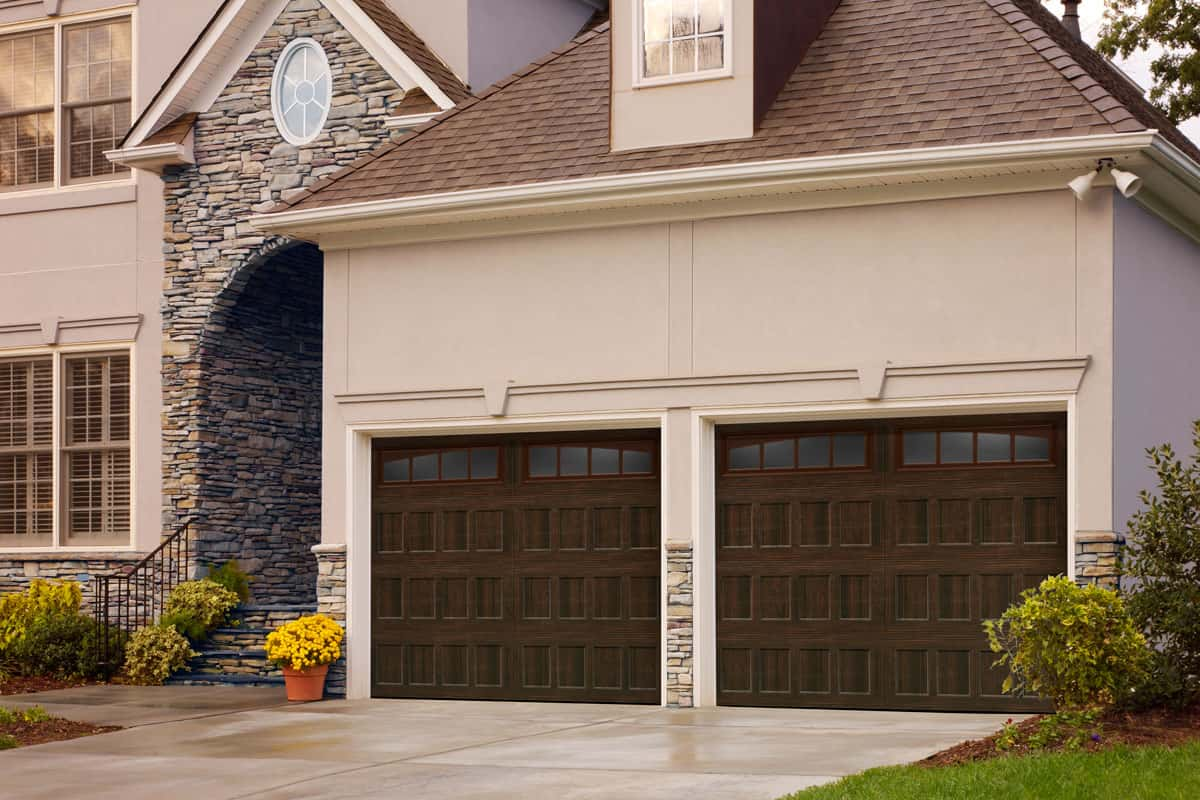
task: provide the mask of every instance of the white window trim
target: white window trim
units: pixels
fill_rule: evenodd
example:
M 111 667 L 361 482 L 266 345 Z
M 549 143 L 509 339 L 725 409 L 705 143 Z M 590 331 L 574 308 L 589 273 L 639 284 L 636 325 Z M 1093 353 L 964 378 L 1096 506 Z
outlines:
M 139 107 L 138 90 L 139 85 L 138 70 L 140 60 L 137 4 L 106 9 L 22 22 L 0 27 L 0 36 L 50 29 L 54 30 L 55 52 L 54 96 L 55 140 L 54 178 L 52 184 L 25 189 L 0 189 L 0 203 L 11 198 L 33 197 L 66 191 L 74 192 L 117 186 L 134 186 L 137 180 L 135 170 L 130 169 L 127 175 L 103 179 L 69 181 L 63 173 L 66 157 L 64 134 L 64 116 L 62 107 L 63 69 L 62 34 L 63 28 L 77 24 L 129 17 L 131 28 L 131 82 L 130 93 L 131 117 L 136 118 Z
M 135 345 L 132 341 L 81 345 L 28 348 L 0 351 L 0 361 L 11 358 L 33 358 L 51 356 L 53 364 L 52 402 L 53 406 L 52 439 L 53 456 L 52 465 L 52 542 L 50 546 L 20 547 L 0 547 L 0 559 L 15 554 L 127 553 L 137 551 L 138 532 L 137 512 L 137 389 Z M 123 545 L 69 546 L 64 543 L 65 527 L 65 458 L 63 449 L 65 417 L 63 408 L 65 373 L 65 358 L 93 353 L 127 353 L 130 360 L 130 424 L 129 444 L 130 458 L 130 528 L 128 541 Z
M 644 20 L 645 0 L 636 0 L 636 13 L 632 14 L 634 28 L 633 35 L 633 88 L 638 89 L 692 83 L 729 78 L 733 77 L 733 4 L 736 0 L 726 0 L 727 4 L 724 11 L 724 37 L 723 68 L 648 78 L 643 75 L 644 31 Z
M 319 42 L 310 37 L 302 37 L 291 41 L 277 58 L 271 81 L 270 99 L 272 113 L 277 131 L 288 143 L 298 146 L 309 144 L 325 132 L 334 99 L 333 86 L 333 72 L 325 49 Z M 284 117 L 284 110 L 280 107 L 279 86 L 285 67 L 294 53 L 302 47 L 313 47 L 320 55 L 320 59 L 328 78 L 330 89 L 328 102 L 323 111 L 320 122 L 314 132 L 306 137 L 296 136 L 289 130 Z

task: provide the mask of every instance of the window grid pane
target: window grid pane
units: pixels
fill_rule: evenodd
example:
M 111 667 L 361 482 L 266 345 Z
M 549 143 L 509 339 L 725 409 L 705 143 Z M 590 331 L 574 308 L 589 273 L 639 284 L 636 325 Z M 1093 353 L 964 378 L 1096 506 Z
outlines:
M 642 75 L 647 78 L 663 77 L 723 69 L 725 65 L 725 0 L 642 0 Z
M 0 361 L 0 543 L 19 547 L 48 545 L 52 543 L 53 507 L 52 444 L 53 362 L 48 359 Z
M 126 173 L 128 169 L 108 161 L 104 154 L 120 143 L 131 124 L 131 27 L 128 19 L 71 27 L 64 29 L 64 94 L 68 107 L 65 120 L 68 142 L 68 176 L 73 180 L 94 178 Z
M 725 445 L 727 472 L 842 470 L 856 470 L 868 467 L 870 437 L 865 433 L 814 434 L 785 438 L 767 438 L 759 440 L 733 439 Z
M 527 447 L 527 478 L 533 480 L 632 477 L 648 477 L 654 475 L 654 458 L 652 446 L 643 445 L 608 444 L 604 445 L 535 445 Z
M 495 447 L 451 448 L 443 450 L 428 450 L 384 453 L 381 459 L 381 477 L 384 483 L 432 483 L 493 481 L 499 479 L 499 449 Z
M 1016 464 L 1041 465 L 1054 463 L 1051 455 L 1053 434 L 1051 430 L 998 430 L 966 431 L 960 429 L 941 431 L 903 431 L 902 436 L 902 450 L 901 467 L 992 467 Z
M 128 354 L 71 357 L 64 361 L 64 428 L 66 489 L 65 539 L 68 544 L 93 544 L 127 539 L 130 532 L 131 485 L 129 439 L 130 423 L 130 364 Z

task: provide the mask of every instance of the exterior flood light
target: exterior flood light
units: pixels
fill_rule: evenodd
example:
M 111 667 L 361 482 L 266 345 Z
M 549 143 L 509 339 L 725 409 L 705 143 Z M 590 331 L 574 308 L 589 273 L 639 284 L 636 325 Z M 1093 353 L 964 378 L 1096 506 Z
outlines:
M 1132 173 L 1114 167 L 1110 169 L 1110 173 L 1115 182 L 1118 189 L 1125 198 L 1132 198 L 1141 190 L 1143 183 L 1142 179 L 1138 176 Z
M 1083 200 L 1093 189 L 1096 179 L 1107 168 L 1117 188 L 1126 199 L 1132 198 L 1141 191 L 1143 184 L 1142 178 L 1133 173 L 1117 168 L 1111 159 L 1101 159 L 1095 169 L 1070 181 L 1068 186 L 1079 200 Z

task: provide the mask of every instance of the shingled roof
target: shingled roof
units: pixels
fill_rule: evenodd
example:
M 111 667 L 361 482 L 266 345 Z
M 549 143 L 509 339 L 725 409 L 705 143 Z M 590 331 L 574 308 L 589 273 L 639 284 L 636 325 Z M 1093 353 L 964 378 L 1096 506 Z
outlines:
M 612 153 L 609 135 L 610 29 L 602 24 L 391 145 L 386 145 L 276 207 L 305 209 L 457 191 L 698 166 L 940 146 L 1108 134 L 1155 129 L 1198 161 L 1200 152 L 1119 73 L 1064 28 L 1037 0 L 844 0 L 750 139 Z

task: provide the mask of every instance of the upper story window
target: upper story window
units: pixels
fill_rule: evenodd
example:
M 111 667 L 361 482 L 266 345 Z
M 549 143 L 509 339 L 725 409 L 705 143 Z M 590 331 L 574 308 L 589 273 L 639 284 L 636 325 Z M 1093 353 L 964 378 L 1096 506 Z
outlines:
M 62 24 L 0 36 L 0 191 L 35 189 L 107 179 L 127 174 L 129 169 L 108 162 L 103 153 L 117 147 L 131 125 L 132 89 L 132 26 L 128 16 L 74 24 Z
M 728 73 L 729 65 L 729 8 L 732 0 L 641 0 L 639 76 L 642 83 L 701 78 Z
M 52 354 L 0 360 L 0 547 L 31 548 L 128 546 L 131 534 L 131 394 L 129 353 Z

